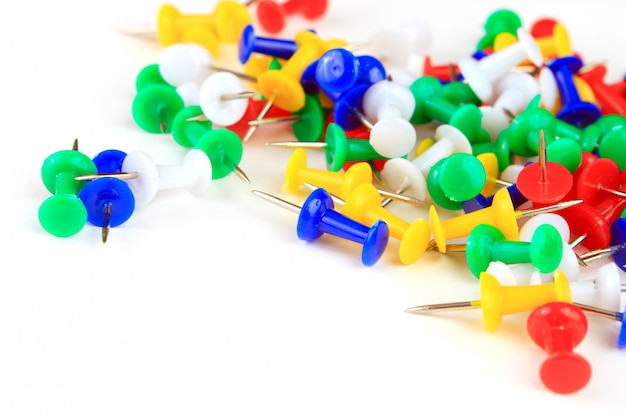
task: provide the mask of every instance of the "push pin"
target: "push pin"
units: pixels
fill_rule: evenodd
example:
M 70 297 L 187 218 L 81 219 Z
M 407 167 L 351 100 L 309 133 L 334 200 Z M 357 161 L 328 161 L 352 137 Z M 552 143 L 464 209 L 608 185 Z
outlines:
M 198 149 L 191 149 L 185 156 L 181 165 L 170 165 L 156 164 L 152 158 L 147 153 L 140 151 L 132 152 L 124 156 L 120 169 L 116 171 L 109 171 L 103 174 L 99 166 L 99 173 L 95 175 L 87 175 L 76 178 L 80 180 L 92 180 L 104 177 L 111 177 L 125 180 L 133 193 L 135 198 L 135 204 L 139 206 L 145 205 L 152 201 L 160 190 L 179 188 L 185 188 L 195 195 L 202 194 L 212 182 L 212 168 L 210 160 L 206 153 Z
M 487 331 L 493 332 L 500 326 L 503 315 L 525 312 L 551 301 L 571 302 L 571 294 L 568 279 L 558 270 L 555 274 L 554 282 L 538 285 L 512 286 L 501 286 L 496 278 L 486 272 L 480 273 L 480 299 L 469 301 L 415 306 L 404 311 L 408 313 L 419 314 L 440 311 L 475 309 L 479 308 L 482 310 L 484 325 Z
M 542 129 L 539 135 L 539 161 L 526 165 L 523 170 L 519 173 L 517 181 L 517 187 L 524 196 L 535 205 L 542 205 L 553 204 L 563 199 L 570 191 L 573 185 L 573 180 L 572 175 L 566 167 L 558 163 L 548 161 L 547 156 L 547 150 L 545 136 Z
M 294 194 L 304 185 L 308 183 L 316 187 L 326 189 L 329 194 L 334 195 L 343 200 L 345 200 L 352 192 L 357 187 L 364 183 L 372 183 L 373 175 L 371 165 L 365 162 L 358 162 L 352 165 L 344 172 L 338 172 L 311 168 L 307 167 L 307 158 L 305 149 L 299 148 L 294 151 L 287 164 L 285 178 L 285 182 L 282 187 L 284 191 Z M 377 188 L 378 194 L 383 197 L 400 200 L 410 204 L 419 205 L 427 204 L 425 202 L 402 194 L 391 192 Z
M 608 318 L 620 322 L 621 324 L 616 344 L 617 348 L 622 349 L 626 347 L 626 312 L 614 311 L 605 309 L 576 302 L 575 305 L 583 310 L 583 311 L 588 312 L 597 316 Z
M 409 88 L 413 94 L 415 101 L 415 109 L 413 114 L 410 119 L 411 123 L 418 125 L 422 125 L 437 121 L 455 127 L 464 134 L 468 141 L 473 142 L 481 142 L 480 138 L 484 137 L 488 138 L 490 134 L 481 127 L 482 113 L 476 104 L 469 102 L 461 105 L 456 103 L 453 98 L 446 96 L 446 90 L 437 78 L 429 76 L 421 76 Z
M 416 145 L 416 132 L 413 124 L 409 122 L 415 108 L 415 99 L 410 89 L 394 81 L 382 80 L 374 83 L 367 89 L 363 98 L 362 107 L 366 117 L 374 122 L 370 134 L 369 140 L 378 153 L 388 158 L 397 157 L 408 154 Z
M 621 191 L 622 180 L 620 170 L 616 162 L 608 158 L 598 158 L 587 165 L 584 169 L 580 171 L 576 185 L 576 196 L 589 205 L 594 206 L 610 195 L 626 198 L 626 192 Z
M 168 3 L 162 5 L 158 12 L 156 32 L 160 43 L 165 47 L 178 43 L 190 41 L 190 37 L 195 37 L 194 32 L 199 31 L 202 36 L 212 32 L 217 38 L 217 42 L 234 43 L 238 41 L 242 31 L 245 26 L 252 23 L 252 18 L 246 6 L 236 1 L 228 0 L 221 0 L 217 5 L 212 13 L 199 14 L 183 14 L 174 6 Z
M 163 84 L 147 85 L 136 93 L 132 103 L 132 116 L 137 125 L 145 131 L 151 133 L 171 133 L 173 118 L 184 108 L 184 102 L 182 98 L 178 93 L 175 87 Z
M 110 178 L 104 177 L 86 183 L 79 193 L 78 196 L 83 203 L 87 211 L 87 221 L 92 224 L 102 229 L 101 235 L 103 244 L 107 242 L 110 228 L 118 226 L 126 222 L 131 216 L 135 208 L 135 202 L 134 195 L 127 183 L 117 178 Z
M 561 262 L 563 253 L 563 240 L 557 229 L 548 223 L 537 227 L 533 234 L 530 242 L 507 240 L 501 231 L 495 227 L 488 224 L 478 224 L 470 233 L 467 240 L 466 257 L 469 269 L 477 278 L 484 272 L 492 261 L 498 261 L 508 264 L 532 264 L 535 269 L 541 273 L 549 273 L 555 271 Z
M 341 213 L 366 225 L 371 226 L 381 219 L 389 226 L 390 237 L 400 240 L 399 257 L 400 261 L 405 264 L 411 264 L 417 261 L 426 250 L 430 236 L 430 227 L 426 219 L 418 218 L 410 223 L 383 208 L 381 202 L 381 196 L 376 188 L 370 183 L 363 183 L 355 188 L 348 196 L 343 205 Z
M 291 40 L 263 37 L 257 36 L 253 25 L 247 25 L 243 31 L 239 43 L 238 56 L 241 64 L 246 64 L 254 52 L 255 53 L 270 56 L 285 60 L 289 59 L 294 54 L 298 47 L 295 41 Z
M 622 217 L 619 217 L 611 224 L 610 229 L 610 243 L 611 247 L 619 247 L 619 249 L 611 253 L 614 262 L 622 271 L 626 271 L 626 250 L 621 249 L 626 243 L 626 218 Z
M 202 84 L 199 93 L 199 104 L 206 118 L 216 124 L 222 126 L 230 126 L 240 121 L 246 112 L 248 104 L 248 99 L 257 95 L 257 93 L 252 91 L 245 91 L 244 85 L 236 76 L 229 72 L 221 71 L 209 76 Z
M 524 29 L 518 27 L 517 32 L 518 42 L 491 54 L 478 61 L 473 58 L 463 58 L 459 60 L 458 64 L 465 81 L 470 85 L 478 97 L 485 102 L 491 102 L 494 90 L 493 86 L 496 80 L 511 70 L 512 68 L 528 59 L 537 67 L 543 66 L 543 58 L 539 49 L 533 37 Z
M 177 143 L 185 147 L 199 149 L 206 153 L 211 163 L 213 180 L 222 178 L 234 171 L 239 178 L 249 184 L 250 180 L 242 169 L 238 165 L 243 155 L 243 145 L 237 134 L 228 129 L 212 129 L 211 121 L 189 121 L 187 120 L 202 114 L 202 109 L 198 106 L 189 106 L 180 111 L 173 121 L 172 136 Z
M 368 227 L 349 218 L 335 210 L 333 200 L 329 193 L 321 187 L 312 192 L 301 207 L 267 193 L 256 190 L 251 191 L 256 195 L 272 203 L 298 214 L 297 235 L 299 239 L 309 242 L 314 241 L 326 233 L 359 243 L 363 246 L 361 257 L 362 263 L 366 266 L 372 266 L 380 259 L 387 245 L 389 237 L 389 229 L 386 223 L 381 220 Z
M 292 0 L 288 0 L 281 4 L 273 0 L 256 0 L 256 13 L 258 21 L 262 28 L 269 33 L 277 33 L 283 30 L 288 16 L 300 14 L 307 20 L 315 20 L 319 18 L 326 12 L 328 5 L 328 0 L 314 0 L 308 1 Z
M 601 112 L 597 106 L 581 99 L 574 82 L 574 75 L 582 68 L 582 62 L 580 58 L 572 55 L 555 59 L 548 64 L 548 68 L 553 72 L 557 82 L 562 104 L 556 115 L 557 118 L 578 127 L 583 128 L 594 122 L 601 117 Z
M 524 217 L 561 210 L 580 204 L 582 200 L 574 200 L 540 208 L 527 210 L 518 210 L 514 209 L 510 196 L 507 190 L 503 188 L 495 192 L 491 206 L 465 214 L 441 221 L 435 206 L 431 206 L 429 212 L 432 231 L 437 248 L 442 253 L 446 253 L 446 241 L 458 238 L 467 237 L 473 228 L 480 224 L 489 224 L 499 229 L 508 240 L 519 240 L 519 228 L 517 220 Z
M 536 344 L 548 353 L 548 357 L 542 364 L 540 370 L 540 377 L 544 385 L 553 392 L 561 394 L 569 394 L 577 391 L 584 387 L 589 381 L 591 376 L 591 366 L 585 358 L 574 352 L 574 348 L 580 344 L 586 335 L 588 326 L 586 317 L 581 309 L 570 302 L 557 301 L 549 302 L 539 306 L 532 310 L 527 319 L 527 330 L 530 337 Z
M 57 237 L 68 237 L 76 234 L 83 228 L 87 220 L 87 211 L 82 201 L 78 198 L 78 194 L 85 184 L 75 179 L 76 176 L 96 173 L 97 169 L 90 157 L 76 150 L 62 150 L 49 155 L 43 162 L 41 170 L 41 176 L 44 186 L 53 195 L 47 198 L 40 206 L 38 212 L 38 219 L 44 230 Z
M 478 195 L 485 187 L 487 180 L 486 171 L 482 163 L 474 155 L 463 153 L 456 153 L 442 159 L 435 163 L 428 173 L 427 186 L 431 198 L 438 206 L 452 211 L 462 209 L 464 201 L 470 200 Z M 459 181 L 459 178 L 464 178 L 464 181 Z
M 347 138 L 345 132 L 341 127 L 334 123 L 330 123 L 327 128 L 324 142 L 268 142 L 266 145 L 290 148 L 324 149 L 326 154 L 326 165 L 328 170 L 335 172 L 341 170 L 346 162 L 353 161 L 369 161 L 386 159 L 376 152 L 368 141 L 360 139 L 351 138 Z

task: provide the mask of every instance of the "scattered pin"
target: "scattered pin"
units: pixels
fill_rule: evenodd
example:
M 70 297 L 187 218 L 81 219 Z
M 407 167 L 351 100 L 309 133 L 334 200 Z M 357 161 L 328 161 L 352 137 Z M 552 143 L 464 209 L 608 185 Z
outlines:
M 272 195 L 258 190 L 251 190 L 254 194 L 278 206 L 298 214 L 297 234 L 299 239 L 309 242 L 316 240 L 326 233 L 359 243 L 363 245 L 361 258 L 364 265 L 372 266 L 380 259 L 387 245 L 389 237 L 389 228 L 384 221 L 378 221 L 369 227 L 357 222 L 334 210 L 333 198 L 321 187 L 312 192 L 301 207 Z
M 494 332 L 500 324 L 503 315 L 524 312 L 551 301 L 557 301 L 572 302 L 571 294 L 568 279 L 558 270 L 554 276 L 554 282 L 538 285 L 508 286 L 501 286 L 495 277 L 485 272 L 480 274 L 480 290 L 481 298 L 477 300 L 459 302 L 423 305 L 407 308 L 405 312 L 413 314 L 419 314 L 440 311 L 475 309 L 482 309 L 484 324 L 487 331 Z

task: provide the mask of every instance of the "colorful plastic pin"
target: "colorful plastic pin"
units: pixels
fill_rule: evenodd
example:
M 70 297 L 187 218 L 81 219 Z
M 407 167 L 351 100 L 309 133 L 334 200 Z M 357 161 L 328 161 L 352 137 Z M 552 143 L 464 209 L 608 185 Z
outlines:
M 620 170 L 618 166 L 613 160 L 606 158 L 599 158 L 589 164 L 578 174 L 578 181 L 576 185 L 576 194 L 577 198 L 581 199 L 586 203 L 592 206 L 599 204 L 602 200 L 610 195 L 626 198 L 626 193 L 621 190 L 622 180 Z
M 160 44 L 166 47 L 173 44 L 189 41 L 190 37 L 198 37 L 192 32 L 199 31 L 203 36 L 211 32 L 215 34 L 219 42 L 230 43 L 236 43 L 239 39 L 244 27 L 252 23 L 252 17 L 245 5 L 236 1 L 222 0 L 217 3 L 213 13 L 199 14 L 183 14 L 174 5 L 167 3 L 162 5 L 158 12 L 157 19 L 157 33 Z
M 263 29 L 269 33 L 278 33 L 283 30 L 288 16 L 300 14 L 305 18 L 309 20 L 314 20 L 319 18 L 326 12 L 328 5 L 328 0 L 288 0 L 281 4 L 273 0 L 255 0 L 257 21 Z
M 591 377 L 591 366 L 585 358 L 574 352 L 574 348 L 580 344 L 586 335 L 588 326 L 586 317 L 580 308 L 569 302 L 549 302 L 534 309 L 529 315 L 527 321 L 527 330 L 530 337 L 536 344 L 548 353 L 548 357 L 542 364 L 540 370 L 540 377 L 544 385 L 553 392 L 561 394 L 569 394 L 577 391 L 586 386 Z
M 573 185 L 573 179 L 572 175 L 566 167 L 560 164 L 548 161 L 547 156 L 547 150 L 545 136 L 542 129 L 539 136 L 539 162 L 532 163 L 525 166 L 519 174 L 517 181 L 517 187 L 524 196 L 535 205 L 542 206 L 540 205 L 552 204 L 562 200 L 569 192 Z
M 130 218 L 134 211 L 135 207 L 135 196 L 126 182 L 117 178 L 110 178 L 104 177 L 86 183 L 79 193 L 78 196 L 83 203 L 87 211 L 87 221 L 92 224 L 102 229 L 101 235 L 103 244 L 107 242 L 110 228 L 118 226 L 124 223 Z
M 210 160 L 212 168 L 212 179 L 220 179 L 234 171 L 239 178 L 249 184 L 250 180 L 243 170 L 238 165 L 243 155 L 243 145 L 237 134 L 227 128 L 213 129 L 211 121 L 189 121 L 187 120 L 202 114 L 202 109 L 198 106 L 189 106 L 180 111 L 173 122 L 172 135 L 174 140 L 183 147 L 199 149 L 206 153 Z
M 622 349 L 626 347 L 626 313 L 618 311 L 613 311 L 581 303 L 573 303 L 584 311 L 598 316 L 607 318 L 612 319 L 621 323 L 620 330 L 618 334 L 616 345 L 618 348 Z
M 299 239 L 309 242 L 316 240 L 326 233 L 359 243 L 363 245 L 361 257 L 362 263 L 366 266 L 372 266 L 380 259 L 387 245 L 389 237 L 389 229 L 386 223 L 382 220 L 369 227 L 357 222 L 334 210 L 334 204 L 331 196 L 322 187 L 311 192 L 301 207 L 269 194 L 256 190 L 251 191 L 256 195 L 272 203 L 298 214 L 297 234 Z
M 374 123 L 370 132 L 369 140 L 378 153 L 388 158 L 399 157 L 408 154 L 416 145 L 416 131 L 413 124 L 409 122 L 415 108 L 415 99 L 410 89 L 394 81 L 382 80 L 372 84 L 365 93 L 362 104 L 364 113 Z
M 563 248 L 563 240 L 557 229 L 549 224 L 540 225 L 535 231 L 530 242 L 507 240 L 501 231 L 495 227 L 488 224 L 481 224 L 474 227 L 467 238 L 466 257 L 469 269 L 477 278 L 486 270 L 490 262 L 499 261 L 508 264 L 531 263 L 540 273 L 549 273 L 555 271 L 562 260 Z
M 307 167 L 307 158 L 305 149 L 299 148 L 294 151 L 287 164 L 283 191 L 295 194 L 304 184 L 310 184 L 316 187 L 326 189 L 329 194 L 336 196 L 344 201 L 356 187 L 364 183 L 372 183 L 373 175 L 371 165 L 366 162 L 358 162 L 353 164 L 344 172 L 337 172 L 311 168 Z M 408 196 L 376 188 L 381 196 L 406 202 L 410 204 L 419 205 L 423 205 L 427 203 Z
M 517 220 L 522 217 L 560 210 L 581 204 L 582 200 L 575 200 L 531 210 L 514 210 L 510 196 L 507 190 L 503 188 L 494 193 L 493 203 L 489 207 L 441 221 L 435 206 L 431 206 L 429 210 L 431 227 L 437 248 L 442 253 L 446 253 L 446 241 L 462 237 L 467 237 L 473 228 L 480 224 L 489 224 L 499 229 L 508 240 L 519 240 L 519 228 Z
M 484 325 L 487 331 L 493 332 L 500 326 L 503 315 L 525 312 L 551 301 L 561 301 L 571 303 L 572 299 L 568 279 L 557 270 L 554 282 L 538 285 L 514 286 L 501 286 L 496 278 L 486 272 L 480 273 L 480 299 L 471 301 L 423 305 L 413 307 L 405 310 L 407 313 L 418 314 L 441 311 L 475 309 L 479 308 L 482 310 Z
M 248 103 L 248 98 L 254 97 L 257 93 L 250 91 L 245 91 L 244 85 L 238 77 L 229 72 L 220 71 L 208 76 L 201 86 L 199 93 L 200 98 L 199 104 L 205 116 L 214 123 L 221 126 L 230 126 L 241 120 L 246 111 Z
M 49 155 L 44 161 L 41 168 L 41 176 L 44 186 L 53 195 L 47 198 L 40 206 L 38 212 L 39 222 L 45 231 L 57 237 L 68 237 L 76 234 L 83 228 L 87 220 L 87 211 L 82 201 L 77 196 L 85 183 L 74 179 L 80 175 L 97 173 L 97 169 L 91 158 L 84 154 L 75 150 L 62 150 Z
M 382 219 L 389 227 L 389 233 L 391 237 L 400 240 L 399 255 L 400 261 L 405 264 L 411 264 L 417 261 L 427 249 L 431 232 L 427 220 L 419 217 L 410 223 L 382 207 L 381 196 L 376 188 L 370 183 L 363 183 L 355 188 L 346 198 L 340 213 L 366 225 L 371 226 Z
M 290 58 L 294 54 L 298 47 L 294 40 L 272 38 L 257 36 L 253 25 L 247 25 L 242 32 L 239 42 L 238 56 L 241 64 L 246 64 L 254 52 L 255 53 L 270 56 L 286 60 Z
M 76 177 L 81 180 L 92 180 L 105 176 L 125 180 L 134 194 L 136 206 L 145 205 L 152 201 L 160 190 L 179 188 L 185 188 L 194 195 L 198 195 L 205 191 L 212 182 L 212 168 L 211 163 L 206 153 L 198 149 L 191 149 L 185 156 L 181 165 L 157 164 L 147 153 L 140 151 L 131 152 L 124 156 L 119 172 L 111 171 L 90 176 Z
M 327 128 L 324 142 L 268 142 L 266 145 L 291 148 L 300 148 L 325 149 L 327 169 L 334 172 L 341 170 L 346 162 L 353 161 L 364 161 L 381 160 L 385 158 L 376 152 L 368 141 L 360 139 L 347 138 L 344 130 L 335 123 L 330 123 Z
M 496 36 L 502 33 L 516 34 L 517 30 L 522 26 L 522 22 L 520 16 L 512 10 L 506 9 L 499 9 L 489 14 L 483 26 L 485 33 L 478 42 L 476 48 L 478 50 L 483 50 L 493 46 Z
M 430 197 L 437 205 L 448 210 L 460 210 L 463 206 L 463 202 L 476 197 L 485 187 L 487 179 L 485 169 L 483 165 L 475 156 L 465 153 L 455 153 L 440 160 L 429 170 L 427 180 L 427 185 Z M 459 181 L 460 178 L 464 178 L 464 181 Z
M 459 68 L 464 79 L 472 88 L 478 97 L 485 102 L 491 102 L 494 91 L 493 85 L 495 81 L 516 66 L 528 59 L 536 66 L 539 67 L 543 64 L 543 58 L 539 49 L 533 37 L 525 29 L 519 28 L 516 31 L 518 42 L 499 51 L 493 53 L 478 61 L 470 57 L 460 59 L 458 63 Z
M 574 83 L 574 75 L 579 71 L 582 66 L 582 60 L 575 56 L 568 56 L 555 59 L 548 63 L 548 67 L 553 73 L 556 79 L 561 99 L 561 107 L 557 112 L 556 117 L 575 126 L 583 128 L 594 122 L 601 117 L 601 112 L 597 106 L 589 102 L 582 100 L 578 92 Z
M 422 76 L 415 80 L 415 82 L 409 87 L 414 96 L 416 105 L 414 112 L 410 119 L 411 123 L 419 125 L 427 124 L 433 121 L 438 121 L 444 124 L 452 125 L 461 131 L 467 138 L 470 142 L 479 142 L 483 136 L 489 137 L 488 133 L 481 128 L 481 124 L 482 114 L 478 106 L 472 103 L 468 103 L 461 105 L 455 103 L 444 95 L 445 90 L 437 78 L 429 76 Z

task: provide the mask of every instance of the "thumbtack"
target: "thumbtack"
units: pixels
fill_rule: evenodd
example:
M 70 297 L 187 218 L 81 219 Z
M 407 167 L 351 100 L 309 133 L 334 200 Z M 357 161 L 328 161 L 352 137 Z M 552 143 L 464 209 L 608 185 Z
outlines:
M 294 40 L 272 38 L 257 36 L 253 25 L 249 24 L 244 28 L 239 43 L 238 56 L 241 64 L 247 63 L 253 53 L 271 56 L 281 59 L 289 59 L 294 54 L 298 47 Z
M 381 202 L 381 196 L 376 188 L 370 183 L 364 183 L 353 189 L 344 202 L 341 213 L 366 225 L 373 225 L 378 221 L 383 220 L 389 227 L 389 233 L 391 237 L 400 240 L 399 258 L 402 263 L 409 264 L 416 262 L 426 250 L 431 233 L 427 219 L 417 218 L 410 223 L 395 215 L 382 207 Z
M 594 306 L 587 305 L 582 303 L 577 303 L 576 301 L 575 305 L 585 311 L 598 316 L 607 318 L 612 319 L 621 323 L 620 329 L 617 340 L 616 344 L 618 348 L 623 349 L 626 345 L 626 316 L 625 312 L 617 311 L 613 311 Z
M 176 7 L 168 3 L 163 4 L 157 13 L 157 35 L 161 45 L 166 47 L 173 44 L 184 42 L 188 37 L 193 35 L 192 31 L 203 28 L 202 34 L 214 33 L 218 41 L 226 43 L 233 43 L 237 42 L 244 27 L 252 22 L 252 18 L 247 8 L 239 2 L 228 0 L 221 0 L 216 6 L 212 13 L 183 14 Z
M 223 126 L 229 126 L 234 124 L 240 120 L 244 115 L 246 111 L 248 103 L 247 99 L 256 96 L 257 92 L 245 91 L 243 83 L 233 74 L 229 72 L 220 71 L 211 75 L 202 83 L 199 93 L 199 104 L 205 116 L 215 124 Z
M 415 99 L 410 89 L 396 82 L 385 80 L 381 80 L 374 83 L 368 88 L 363 97 L 362 107 L 366 117 L 375 122 L 371 128 L 369 140 L 378 153 L 388 158 L 403 156 L 409 153 L 414 147 L 416 143 L 416 132 L 413 124 L 409 121 L 415 109 Z
M 446 242 L 453 239 L 468 236 L 472 229 L 480 224 L 489 224 L 498 228 L 508 240 L 519 240 L 519 228 L 517 220 L 524 217 L 561 210 L 580 204 L 583 200 L 574 200 L 540 208 L 527 210 L 518 210 L 514 209 L 510 195 L 507 189 L 503 188 L 495 192 L 491 206 L 445 220 L 441 221 L 434 205 L 430 207 L 429 212 L 434 239 L 438 249 L 442 253 L 446 253 Z
M 420 125 L 436 121 L 453 126 L 462 132 L 470 142 L 476 142 L 483 135 L 481 125 L 482 113 L 476 104 L 470 102 L 461 105 L 457 104 L 451 99 L 445 96 L 445 89 L 437 78 L 430 76 L 423 76 L 416 79 L 409 88 L 412 92 L 415 100 L 415 108 L 410 120 L 413 124 Z M 453 83 L 461 85 L 465 83 Z
M 589 102 L 582 100 L 576 88 L 574 81 L 574 75 L 582 68 L 582 61 L 577 57 L 572 55 L 555 59 L 548 63 L 548 67 L 554 74 L 560 94 L 562 104 L 556 115 L 557 118 L 567 122 L 575 126 L 583 128 L 594 122 L 601 117 L 601 112 L 597 106 Z
M 497 52 L 491 54 L 478 61 L 470 57 L 460 59 L 458 63 L 459 68 L 465 80 L 472 88 L 478 97 L 485 102 L 490 102 L 494 91 L 493 86 L 494 82 L 500 77 L 509 72 L 512 68 L 529 58 L 535 66 L 540 67 L 543 63 L 543 58 L 539 49 L 533 37 L 525 29 L 517 28 L 517 42 Z
M 256 15 L 259 23 L 263 29 L 269 33 L 277 33 L 283 30 L 285 25 L 287 16 L 298 14 L 309 20 L 314 20 L 319 18 L 326 12 L 328 5 L 328 0 L 316 0 L 310 1 L 290 0 L 280 3 L 273 0 L 256 0 Z
M 562 259 L 563 251 L 563 240 L 557 229 L 548 223 L 537 227 L 533 234 L 530 242 L 507 240 L 501 231 L 489 224 L 480 224 L 473 228 L 467 239 L 466 258 L 470 271 L 477 277 L 486 270 L 490 262 L 497 261 L 509 264 L 531 263 L 535 269 L 541 273 L 550 273 L 557 269 Z
M 584 167 L 578 175 L 578 180 L 576 186 L 576 194 L 577 198 L 581 199 L 586 203 L 593 206 L 597 205 L 602 200 L 609 195 L 617 196 L 622 198 L 626 197 L 626 193 L 621 191 L 621 173 L 617 163 L 608 158 L 598 158 Z
M 480 274 L 480 299 L 469 301 L 415 306 L 405 310 L 406 313 L 419 314 L 441 311 L 475 309 L 480 308 L 482 312 L 484 325 L 487 331 L 493 332 L 500 326 L 503 315 L 519 313 L 531 310 L 536 307 L 552 301 L 561 301 L 571 303 L 571 294 L 568 280 L 561 272 L 556 271 L 554 282 L 538 285 L 501 286 L 495 277 L 485 272 Z
M 332 198 L 328 192 L 321 187 L 311 192 L 301 207 L 272 195 L 256 190 L 252 190 L 253 193 L 267 201 L 298 214 L 297 235 L 299 239 L 309 242 L 316 240 L 326 233 L 359 243 L 363 245 L 361 257 L 364 266 L 372 266 L 380 259 L 387 245 L 389 237 L 389 229 L 386 223 L 381 220 L 368 227 L 349 218 L 334 209 L 334 204 Z
M 78 195 L 85 183 L 75 180 L 76 176 L 96 173 L 97 169 L 90 157 L 76 150 L 62 150 L 49 155 L 44 161 L 41 168 L 41 176 L 44 186 L 53 195 L 47 198 L 40 206 L 38 212 L 38 218 L 41 226 L 49 233 L 58 237 L 69 237 L 79 232 L 84 226 L 87 220 L 87 210 Z
M 267 145 L 272 146 L 291 148 L 324 149 L 326 154 L 326 165 L 328 170 L 336 172 L 342 169 L 345 163 L 349 161 L 362 161 L 381 160 L 385 158 L 376 152 L 367 140 L 352 138 L 347 138 L 345 132 L 341 127 L 334 123 L 330 123 L 327 128 L 324 142 L 268 142 Z
M 569 192 L 573 185 L 573 181 L 572 174 L 568 171 L 566 167 L 558 163 L 548 161 L 546 142 L 544 132 L 542 129 L 539 133 L 539 161 L 526 165 L 521 171 L 518 176 L 517 183 L 517 187 L 524 196 L 535 205 L 539 205 L 552 204 L 562 200 Z
M 133 100 L 132 105 L 132 115 L 134 120 L 140 128 L 150 133 L 160 133 L 165 134 L 171 131 L 172 120 L 176 115 L 184 106 L 183 100 L 174 87 L 166 84 L 152 84 L 145 86 L 138 91 Z
M 233 171 L 241 179 L 249 184 L 250 180 L 238 164 L 241 160 L 243 153 L 243 145 L 237 134 L 227 128 L 213 129 L 211 121 L 189 121 L 187 120 L 203 113 L 200 106 L 188 106 L 179 112 L 173 121 L 172 136 L 177 143 L 185 147 L 199 149 L 206 153 L 210 160 L 212 168 L 212 179 L 221 179 Z
M 316 187 L 325 189 L 332 195 L 338 196 L 340 199 L 345 200 L 355 188 L 364 183 L 372 183 L 373 175 L 371 165 L 365 162 L 358 162 L 352 165 L 344 172 L 339 172 L 324 170 L 313 169 L 306 166 L 307 162 L 306 152 L 304 148 L 297 148 L 289 158 L 286 169 L 285 180 L 283 186 L 283 190 L 292 194 L 297 192 L 304 183 L 308 183 Z M 412 197 L 376 188 L 378 194 L 383 197 L 395 199 L 416 205 L 422 205 L 426 203 Z
M 160 190 L 179 188 L 185 188 L 195 195 L 200 194 L 206 190 L 212 181 L 212 169 L 210 160 L 204 151 L 197 149 L 191 149 L 185 156 L 181 165 L 172 165 L 156 164 L 152 158 L 147 153 L 140 151 L 131 152 L 123 157 L 119 171 L 110 171 L 93 175 L 86 175 L 75 178 L 79 180 L 93 180 L 104 177 L 114 178 L 125 180 L 135 197 L 135 204 L 139 206 L 148 204 Z
M 587 360 L 573 351 L 583 340 L 587 332 L 587 320 L 582 310 L 577 306 L 568 302 L 549 302 L 535 308 L 529 315 L 527 321 L 527 330 L 530 337 L 536 344 L 548 353 L 548 357 L 542 364 L 540 370 L 540 377 L 544 385 L 553 392 L 563 394 L 568 394 L 579 390 L 587 384 L 591 376 L 591 366 Z
M 135 207 L 135 202 L 134 195 L 127 183 L 117 178 L 100 178 L 86 183 L 79 193 L 78 196 L 83 203 L 87 211 L 87 221 L 92 224 L 102 228 L 101 236 L 103 243 L 106 243 L 109 233 L 111 227 L 115 227 L 122 224 L 128 220 L 134 211 Z

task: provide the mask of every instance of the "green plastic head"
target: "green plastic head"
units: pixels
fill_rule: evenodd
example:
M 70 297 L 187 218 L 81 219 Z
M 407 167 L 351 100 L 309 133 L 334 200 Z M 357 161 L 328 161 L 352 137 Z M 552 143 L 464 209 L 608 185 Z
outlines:
M 161 84 L 153 84 L 145 87 L 136 94 L 132 104 L 132 114 L 133 118 L 139 127 L 150 133 L 170 133 L 173 120 L 176 115 L 184 106 L 184 102 L 177 92 L 175 87 Z

